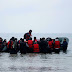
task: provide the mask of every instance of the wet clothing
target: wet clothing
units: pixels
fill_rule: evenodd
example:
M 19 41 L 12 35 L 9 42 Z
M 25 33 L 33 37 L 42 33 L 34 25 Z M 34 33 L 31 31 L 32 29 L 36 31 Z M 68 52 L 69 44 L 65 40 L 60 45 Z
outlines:
M 59 53 L 60 51 L 60 41 L 55 41 L 54 45 L 54 49 L 55 53 Z
M 20 45 L 20 53 L 23 54 L 27 53 L 27 47 L 26 42 L 21 42 Z
M 28 41 L 31 35 L 30 33 L 25 33 L 24 36 L 24 40 L 25 38 L 27 42 Z
M 13 41 L 9 41 L 7 45 L 9 46 L 6 48 L 12 49 L 13 47 Z
M 3 42 L 2 49 L 3 52 L 6 52 L 7 50 L 7 43 L 5 42 Z
M 33 41 L 32 40 L 28 40 L 28 42 L 29 48 L 33 48 Z
M 20 39 L 17 43 L 17 51 L 21 50 L 20 49 L 20 45 L 21 41 Z
M 54 46 L 54 48 L 60 48 L 60 41 L 55 41 Z
M 39 53 L 40 52 L 39 48 L 39 44 L 33 44 L 33 52 L 34 52 L 37 53 L 35 52 Z
M 32 53 L 33 51 L 33 41 L 32 40 L 28 40 L 28 43 L 29 47 L 28 52 Z
M 64 41 L 63 44 L 63 52 L 66 52 L 68 44 L 67 41 Z
M 40 47 L 40 52 L 42 53 L 46 53 L 47 52 L 48 42 L 45 40 L 41 40 L 40 45 L 41 49 Z
M 49 48 L 53 48 L 53 41 L 50 41 L 48 42 Z

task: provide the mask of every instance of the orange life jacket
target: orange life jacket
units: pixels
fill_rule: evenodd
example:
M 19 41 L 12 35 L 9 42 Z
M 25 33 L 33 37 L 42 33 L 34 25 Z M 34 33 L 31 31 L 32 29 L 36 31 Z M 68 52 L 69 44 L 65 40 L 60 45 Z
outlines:
M 40 51 L 39 48 L 39 44 L 34 44 L 33 47 L 33 52 L 39 52 Z
M 8 41 L 7 45 L 8 47 L 6 48 L 13 48 L 12 45 L 13 45 L 13 41 L 12 40 L 10 44 L 10 41 Z
M 51 41 L 48 42 L 49 48 L 53 48 L 53 42 Z
M 60 41 L 55 41 L 54 48 L 60 48 Z
M 28 40 L 28 42 L 29 48 L 33 48 L 33 41 L 32 40 Z

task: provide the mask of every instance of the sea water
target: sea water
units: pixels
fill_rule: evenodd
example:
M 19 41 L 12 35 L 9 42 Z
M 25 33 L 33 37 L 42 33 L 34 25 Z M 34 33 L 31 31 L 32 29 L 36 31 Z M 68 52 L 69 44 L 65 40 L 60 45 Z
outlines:
M 56 53 L 50 54 L 41 54 L 43 53 L 37 54 L 33 54 L 35 53 L 31 54 L 30 53 L 28 54 L 27 54 L 23 55 L 25 54 L 20 54 L 20 53 L 12 55 L 8 53 L 0 53 L 0 72 L 72 72 L 72 34 L 65 34 L 67 33 L 61 34 L 63 33 L 59 34 L 53 34 L 55 33 L 51 34 L 41 34 L 43 33 L 39 34 L 40 33 L 36 34 L 32 34 L 32 37 L 36 36 L 38 40 L 40 37 L 45 37 L 45 38 L 49 37 L 53 38 L 60 37 L 65 37 L 69 38 L 69 41 L 67 53 L 60 52 L 60 54 L 54 54 Z M 24 34 L 22 33 L 17 34 L 9 33 L 0 33 L 0 37 L 4 38 L 2 39 L 7 39 L 7 41 L 13 36 L 19 39 L 22 38 Z

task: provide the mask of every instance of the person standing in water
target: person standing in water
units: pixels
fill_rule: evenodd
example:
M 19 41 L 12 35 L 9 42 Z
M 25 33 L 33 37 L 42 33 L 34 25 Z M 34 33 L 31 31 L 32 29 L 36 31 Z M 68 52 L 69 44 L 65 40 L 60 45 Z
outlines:
M 29 30 L 29 32 L 24 34 L 24 40 L 25 38 L 27 42 L 29 39 L 30 39 L 32 35 L 31 36 L 32 30 Z
M 68 43 L 67 43 L 66 39 L 64 39 L 63 44 L 63 52 L 66 52 L 67 50 Z

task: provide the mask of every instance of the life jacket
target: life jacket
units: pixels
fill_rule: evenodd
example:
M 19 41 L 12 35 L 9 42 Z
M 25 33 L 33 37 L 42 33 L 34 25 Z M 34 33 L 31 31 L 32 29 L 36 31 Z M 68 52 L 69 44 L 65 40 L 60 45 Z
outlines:
M 2 48 L 2 39 L 0 42 L 0 48 Z
M 28 40 L 28 42 L 29 48 L 33 48 L 33 41 L 32 40 Z
M 18 43 L 19 44 L 22 42 L 19 40 Z
M 13 46 L 12 48 L 13 42 L 14 41 L 8 41 L 7 46 L 7 48 L 11 48 L 12 50 Z
M 54 48 L 60 48 L 60 41 L 55 41 Z
M 37 40 L 33 40 L 36 42 L 37 42 Z
M 33 52 L 40 52 L 39 48 L 39 44 L 33 44 Z
M 53 48 L 53 42 L 51 41 L 48 42 L 49 48 Z

